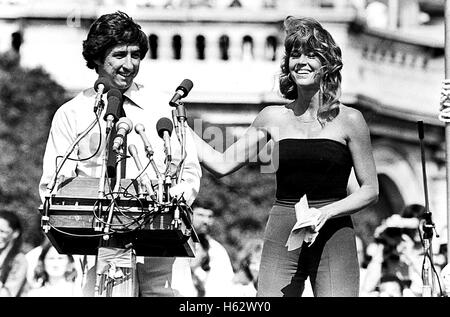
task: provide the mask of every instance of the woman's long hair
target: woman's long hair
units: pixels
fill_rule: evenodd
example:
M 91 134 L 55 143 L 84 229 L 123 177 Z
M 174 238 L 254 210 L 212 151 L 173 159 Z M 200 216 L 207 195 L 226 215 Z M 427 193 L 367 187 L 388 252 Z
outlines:
M 5 258 L 5 259 L 0 271 L 1 272 L 0 277 L 0 282 L 4 284 L 5 283 L 12 268 L 13 263 L 16 256 L 21 252 L 22 244 L 22 234 L 23 230 L 22 225 L 20 219 L 17 214 L 11 211 L 4 210 L 0 210 L 0 218 L 7 221 L 11 229 L 19 233 L 18 237 L 12 242 L 12 246 Z
M 298 98 L 297 86 L 290 77 L 289 68 L 289 61 L 292 51 L 312 52 L 317 55 L 323 65 L 320 72 L 320 82 L 321 102 L 318 113 L 318 119 L 322 124 L 335 118 L 339 112 L 339 99 L 341 95 L 341 82 L 342 78 L 341 74 L 342 64 L 341 50 L 337 45 L 329 32 L 322 27 L 320 23 L 311 18 L 296 18 L 289 16 L 284 20 L 284 25 L 286 33 L 285 46 L 285 55 L 282 61 L 280 79 L 280 91 L 284 98 L 293 100 Z
M 46 269 L 45 264 L 45 259 L 49 251 L 53 246 L 51 243 L 44 244 L 41 252 L 39 256 L 37 265 L 34 271 L 34 280 L 39 282 L 43 287 L 49 280 L 49 275 Z M 67 254 L 68 260 L 68 266 L 64 274 L 65 280 L 68 281 L 74 282 L 77 276 L 77 272 L 74 266 L 74 259 L 72 255 Z

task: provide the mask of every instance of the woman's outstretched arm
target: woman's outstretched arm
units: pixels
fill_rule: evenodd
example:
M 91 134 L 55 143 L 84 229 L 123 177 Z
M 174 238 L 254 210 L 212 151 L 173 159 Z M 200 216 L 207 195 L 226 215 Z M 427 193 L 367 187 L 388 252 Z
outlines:
M 199 161 L 202 166 L 218 178 L 222 177 L 234 172 L 249 162 L 255 160 L 260 150 L 266 145 L 270 138 L 270 136 L 266 127 L 267 107 L 260 112 L 251 125 L 239 139 L 231 145 L 224 151 L 220 149 L 216 149 L 205 141 L 203 138 L 193 131 L 192 132 L 196 146 Z
M 241 138 L 240 138 L 223 152 L 220 151 L 214 148 L 193 131 L 192 132 L 196 146 L 199 161 L 201 165 L 215 176 L 219 178 L 232 173 L 257 157 L 258 153 L 265 145 L 268 139 L 268 135 L 265 130 L 251 126 L 250 126 Z

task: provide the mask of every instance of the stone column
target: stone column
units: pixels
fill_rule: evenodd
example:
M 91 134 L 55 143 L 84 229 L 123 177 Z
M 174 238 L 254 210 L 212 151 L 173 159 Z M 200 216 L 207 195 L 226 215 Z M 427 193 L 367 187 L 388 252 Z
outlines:
M 230 60 L 236 61 L 242 59 L 242 47 L 243 35 L 239 32 L 235 32 L 233 31 L 232 33 L 228 33 L 229 39 L 230 37 L 229 56 Z

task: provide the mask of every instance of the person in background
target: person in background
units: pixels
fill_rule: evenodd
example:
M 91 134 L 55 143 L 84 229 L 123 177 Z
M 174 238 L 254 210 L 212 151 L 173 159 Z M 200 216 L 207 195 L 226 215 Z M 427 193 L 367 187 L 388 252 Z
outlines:
M 77 297 L 82 296 L 81 288 L 81 284 L 77 278 L 79 275 L 76 268 L 74 259 L 72 255 L 60 254 L 50 243 L 46 243 L 43 247 L 38 259 L 37 265 L 34 267 L 33 288 L 30 288 L 26 294 L 27 297 Z
M 358 260 L 360 269 L 360 297 L 365 296 L 365 294 L 367 286 L 366 286 L 369 282 L 371 277 L 367 275 L 367 268 L 371 258 L 367 253 L 367 247 L 364 241 L 360 236 L 356 235 L 356 244 L 358 256 Z
M 404 286 L 402 281 L 395 275 L 391 275 L 390 274 L 386 275 L 383 275 L 380 279 L 378 287 L 378 297 L 403 297 Z
M 23 36 L 21 31 L 16 31 L 11 34 L 11 47 L 5 52 L 0 55 L 0 66 L 6 70 L 12 70 L 20 65 L 21 56 L 20 53 L 20 48 L 23 42 Z
M 0 210 L 0 297 L 20 297 L 26 285 L 27 269 L 28 265 L 24 254 L 22 251 L 22 239 L 23 227 L 20 219 L 16 213 L 8 210 Z
M 383 276 L 395 276 L 400 279 L 403 286 L 403 295 L 409 297 L 420 296 L 422 292 L 422 278 L 421 274 L 423 259 L 423 250 L 419 233 L 420 220 L 422 219 L 425 210 L 424 206 L 417 204 L 411 204 L 402 209 L 399 214 L 394 214 L 383 221 L 375 230 L 374 236 L 375 241 L 369 245 L 368 250 L 371 260 L 367 267 L 366 278 L 363 285 L 363 290 L 364 294 L 369 294 L 377 288 Z
M 199 239 L 199 243 L 196 243 L 195 256 L 190 262 L 192 274 L 198 297 L 212 297 L 233 296 L 230 292 L 230 287 L 234 274 L 231 261 L 227 251 L 223 245 L 214 238 L 211 230 L 214 220 L 214 214 L 212 210 L 196 206 L 193 210 L 193 225 Z
M 443 291 L 445 296 L 448 297 L 450 296 L 450 264 L 448 264 L 441 270 L 440 275 L 440 277 L 442 281 L 442 285 Z
M 238 256 L 238 265 L 237 270 L 233 278 L 233 286 L 232 293 L 237 297 L 256 297 L 257 289 L 257 285 L 261 255 L 264 240 L 256 238 L 245 242 L 243 247 Z
M 25 254 L 27 261 L 28 265 L 27 278 L 27 288 L 31 288 L 38 287 L 41 285 L 35 285 L 36 281 L 35 280 L 35 270 L 38 264 L 39 258 L 43 250 L 47 245 L 51 243 L 47 238 L 48 237 L 44 237 L 44 239 L 41 243 L 30 250 Z

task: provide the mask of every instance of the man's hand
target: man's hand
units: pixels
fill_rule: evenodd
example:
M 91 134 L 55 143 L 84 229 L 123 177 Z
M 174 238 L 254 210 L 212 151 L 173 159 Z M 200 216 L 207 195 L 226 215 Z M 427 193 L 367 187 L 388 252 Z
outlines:
M 170 192 L 171 197 L 176 197 L 174 198 L 180 199 L 183 197 L 187 202 L 189 201 L 189 197 L 186 196 L 188 192 L 189 189 L 187 184 L 183 183 L 181 183 L 175 185 L 169 189 L 169 194 Z

